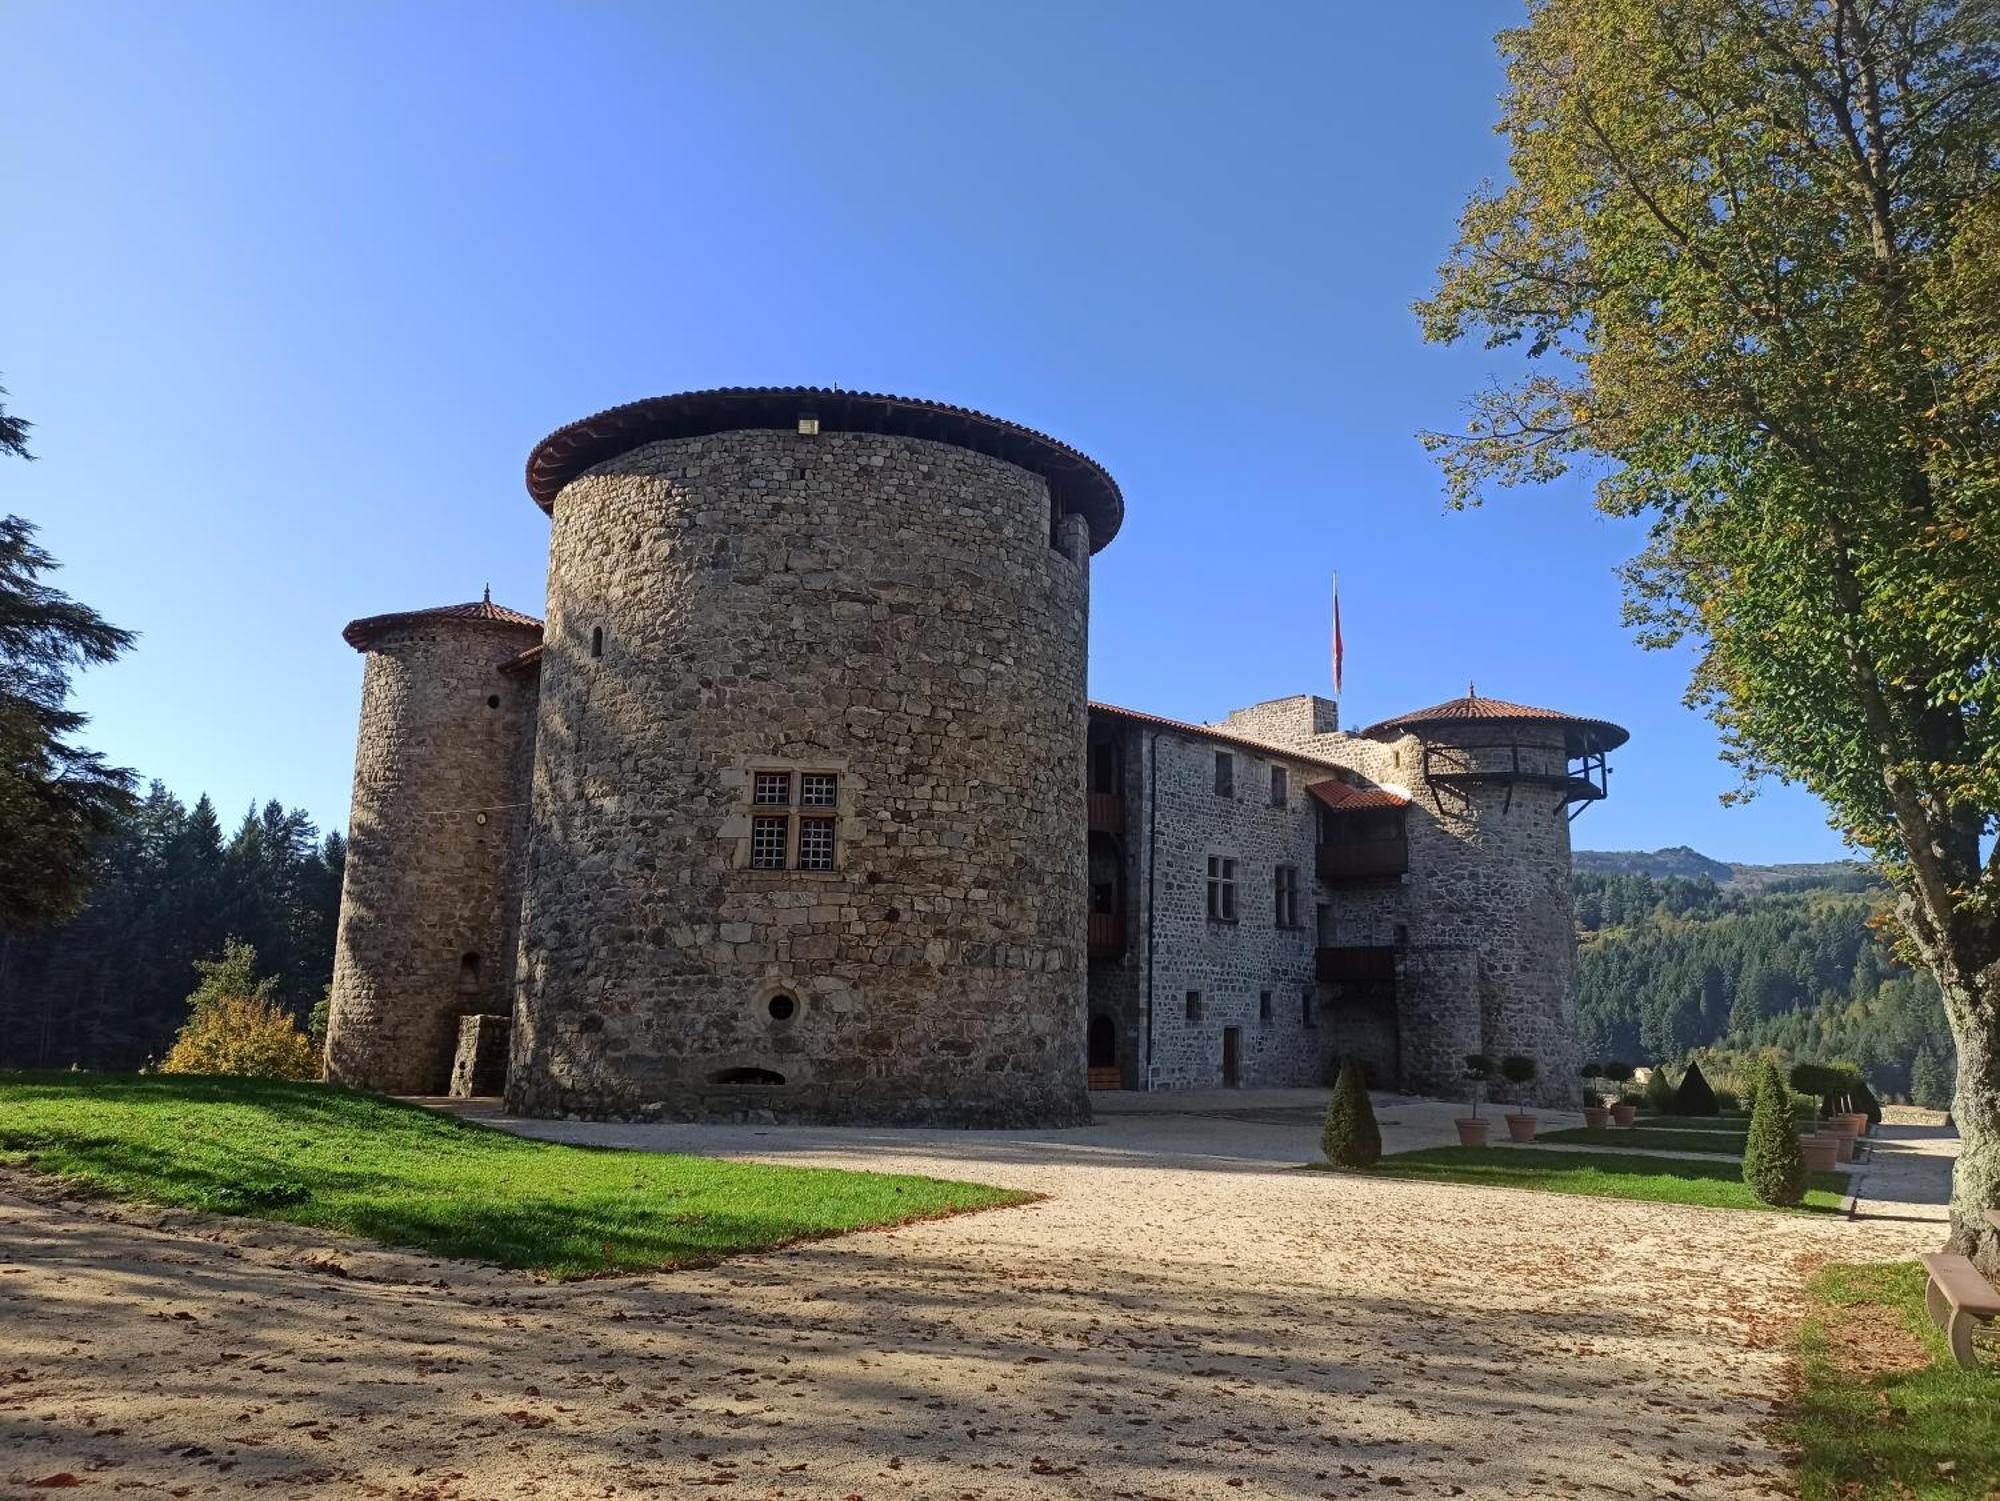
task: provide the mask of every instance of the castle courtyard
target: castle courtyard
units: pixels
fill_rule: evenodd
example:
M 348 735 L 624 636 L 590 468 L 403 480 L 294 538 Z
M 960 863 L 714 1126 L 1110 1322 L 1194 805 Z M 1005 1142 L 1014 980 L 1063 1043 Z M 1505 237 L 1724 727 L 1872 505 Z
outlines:
M 520 1122 L 550 1139 L 947 1176 L 1037 1190 L 1041 1202 L 738 1257 L 711 1269 L 563 1284 L 277 1225 L 35 1198 L 23 1178 L 0 1178 L 0 1494 L 65 1474 L 97 1494 L 464 1498 L 729 1495 L 876 1498 L 1771 1496 L 1788 1484 L 1766 1423 L 1785 1391 L 1785 1338 L 1805 1273 L 1817 1261 L 1907 1257 L 1936 1244 L 1948 1160 L 1919 1129 L 1893 1127 L 1861 1219 L 1745 1213 L 1312 1173 L 1321 1091 L 1098 1097 L 1098 1124 L 1081 1130 L 1002 1132 Z M 1390 1150 L 1445 1141 L 1456 1107 L 1390 1099 L 1378 1107 Z

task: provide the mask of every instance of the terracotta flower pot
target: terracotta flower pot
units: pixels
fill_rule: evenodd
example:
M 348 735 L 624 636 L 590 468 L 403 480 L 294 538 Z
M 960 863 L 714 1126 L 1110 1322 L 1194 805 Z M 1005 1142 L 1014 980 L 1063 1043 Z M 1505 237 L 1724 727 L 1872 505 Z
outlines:
M 1810 1172 L 1828 1172 L 1834 1169 L 1839 1158 L 1840 1146 L 1836 1138 L 1816 1133 L 1808 1133 L 1799 1135 L 1799 1142 L 1806 1170 Z
M 1528 1143 L 1534 1141 L 1538 1122 L 1538 1116 L 1524 1113 L 1513 1113 L 1506 1116 L 1506 1122 L 1511 1139 L 1516 1142 Z
M 1483 1147 L 1487 1145 L 1491 1121 L 1481 1118 L 1459 1118 L 1454 1121 L 1462 1147 Z
M 1870 1126 L 1869 1119 L 1865 1112 L 1854 1112 L 1838 1118 L 1853 1123 L 1852 1130 L 1857 1137 L 1867 1136 Z
M 1619 1127 L 1631 1128 L 1636 1124 L 1637 1114 L 1637 1105 L 1620 1104 L 1611 1107 L 1611 1115 L 1614 1124 Z
M 1582 1112 L 1586 1128 L 1596 1130 L 1606 1128 L 1612 1117 L 1612 1112 L 1609 1108 L 1598 1106 L 1586 1106 Z
M 1857 1136 L 1845 1127 L 1845 1122 L 1825 1126 L 1818 1134 L 1836 1145 L 1839 1160 L 1843 1162 L 1855 1161 Z

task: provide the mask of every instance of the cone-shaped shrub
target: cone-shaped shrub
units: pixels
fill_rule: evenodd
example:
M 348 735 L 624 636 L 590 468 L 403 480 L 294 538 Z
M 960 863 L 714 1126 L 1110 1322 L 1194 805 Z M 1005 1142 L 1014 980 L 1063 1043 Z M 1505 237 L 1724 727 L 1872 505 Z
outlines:
M 1686 1116 L 1715 1116 L 1720 1111 L 1716 1095 L 1705 1078 L 1698 1062 L 1691 1061 L 1675 1093 L 1673 1113 Z
M 1323 1128 L 1322 1145 L 1328 1161 L 1338 1168 L 1363 1168 L 1371 1166 L 1381 1157 L 1381 1135 L 1366 1089 L 1362 1066 L 1350 1057 L 1343 1060 Z
M 1793 1117 L 1791 1097 L 1774 1064 L 1766 1064 L 1760 1077 L 1743 1160 L 1743 1179 L 1757 1199 L 1775 1205 L 1798 1205 L 1804 1197 L 1806 1171 Z

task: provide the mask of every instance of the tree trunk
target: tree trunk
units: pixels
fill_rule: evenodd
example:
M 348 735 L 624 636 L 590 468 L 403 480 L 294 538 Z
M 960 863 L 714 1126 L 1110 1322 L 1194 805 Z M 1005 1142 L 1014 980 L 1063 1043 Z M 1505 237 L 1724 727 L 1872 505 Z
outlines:
M 1971 1256 L 1990 1278 L 2000 1275 L 2000 1233 L 1984 1218 L 1987 1210 L 2000 1210 L 2000 963 L 1971 976 L 1938 974 L 1958 1053 L 1958 1068 L 1953 1116 L 1962 1142 L 1953 1178 L 1949 1249 Z

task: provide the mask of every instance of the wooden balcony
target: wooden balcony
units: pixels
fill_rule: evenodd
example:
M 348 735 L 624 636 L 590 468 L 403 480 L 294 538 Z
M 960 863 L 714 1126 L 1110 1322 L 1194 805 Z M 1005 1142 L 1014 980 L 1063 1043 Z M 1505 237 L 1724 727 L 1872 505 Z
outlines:
M 1125 919 L 1123 913 L 1109 913 L 1091 912 L 1088 916 L 1088 955 L 1090 959 L 1118 958 L 1123 956 L 1127 947 Z
M 1087 794 L 1088 804 L 1088 829 L 1092 832 L 1123 833 L 1125 826 L 1123 798 L 1121 794 L 1092 791 Z
M 1402 876 L 1409 870 L 1408 835 L 1399 831 L 1395 836 L 1389 837 L 1322 842 L 1317 846 L 1316 869 L 1321 882 L 1336 883 Z

